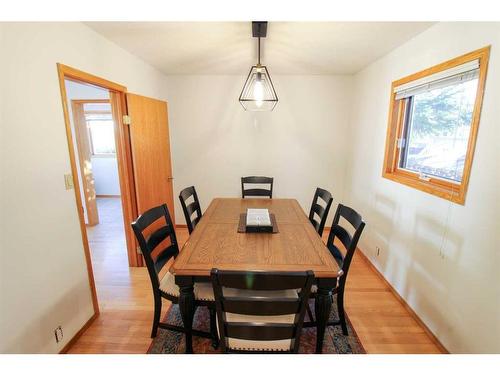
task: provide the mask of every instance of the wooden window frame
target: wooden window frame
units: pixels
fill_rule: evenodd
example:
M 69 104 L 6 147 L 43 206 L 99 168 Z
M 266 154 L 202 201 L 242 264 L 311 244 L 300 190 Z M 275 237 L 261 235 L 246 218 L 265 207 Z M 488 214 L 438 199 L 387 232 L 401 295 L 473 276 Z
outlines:
M 485 87 L 490 48 L 487 46 L 424 70 L 392 82 L 391 88 L 389 112 L 384 161 L 382 175 L 383 177 L 459 204 L 464 205 L 469 181 L 480 118 L 481 110 Z M 421 179 L 420 174 L 399 167 L 400 151 L 397 144 L 405 128 L 404 123 L 407 100 L 403 99 L 396 100 L 395 88 L 399 86 L 413 81 L 463 64 L 475 60 L 479 60 L 479 74 L 477 92 L 472 116 L 471 125 L 462 179 L 460 183 L 431 176 L 425 179 Z

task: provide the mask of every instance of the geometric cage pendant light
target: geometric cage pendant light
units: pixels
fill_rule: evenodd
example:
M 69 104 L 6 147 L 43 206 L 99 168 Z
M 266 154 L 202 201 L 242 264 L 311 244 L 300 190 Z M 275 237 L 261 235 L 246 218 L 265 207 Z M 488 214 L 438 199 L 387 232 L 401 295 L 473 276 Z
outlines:
M 240 95 L 239 100 L 240 103 L 246 111 L 272 111 L 278 102 L 278 98 L 276 93 L 270 76 L 267 67 L 261 64 L 260 57 L 260 39 L 266 37 L 267 33 L 267 22 L 259 21 L 254 21 L 252 24 L 252 36 L 258 38 L 258 60 L 257 65 L 252 66 Z

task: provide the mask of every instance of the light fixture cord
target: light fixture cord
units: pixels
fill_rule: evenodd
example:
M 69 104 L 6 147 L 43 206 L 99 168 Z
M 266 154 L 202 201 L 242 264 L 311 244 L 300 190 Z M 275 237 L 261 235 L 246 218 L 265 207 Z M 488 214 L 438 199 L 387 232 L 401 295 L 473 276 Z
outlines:
M 258 64 L 259 66 L 261 61 L 260 57 L 260 53 L 261 47 L 260 49 L 261 44 L 260 46 L 260 41 L 261 37 L 259 35 L 258 40 Z

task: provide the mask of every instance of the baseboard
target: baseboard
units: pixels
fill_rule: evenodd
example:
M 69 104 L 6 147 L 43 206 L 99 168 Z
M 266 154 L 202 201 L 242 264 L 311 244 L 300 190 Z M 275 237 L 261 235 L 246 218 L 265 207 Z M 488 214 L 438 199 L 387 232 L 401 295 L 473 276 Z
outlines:
M 357 252 L 366 262 L 369 266 L 383 281 L 395 296 L 396 298 L 421 327 L 436 345 L 440 350 L 444 354 L 451 354 L 442 343 L 438 339 L 420 318 L 417 314 L 407 303 L 403 298 L 397 291 L 387 280 L 384 276 L 375 266 L 367 256 L 358 248 Z
M 104 194 L 100 195 L 102 194 L 97 195 L 96 193 L 96 198 L 118 198 L 122 197 L 119 195 L 109 195 Z
M 99 315 L 99 313 L 94 313 L 94 314 L 82 327 L 68 342 L 59 352 L 59 354 L 66 354 L 71 348 L 74 344 L 89 327 Z

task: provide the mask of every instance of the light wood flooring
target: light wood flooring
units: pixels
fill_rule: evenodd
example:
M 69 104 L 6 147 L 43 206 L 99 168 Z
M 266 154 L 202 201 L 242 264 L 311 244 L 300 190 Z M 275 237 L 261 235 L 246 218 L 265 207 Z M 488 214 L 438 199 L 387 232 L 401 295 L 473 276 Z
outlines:
M 153 310 L 153 303 L 150 282 L 145 268 L 128 268 L 120 202 L 119 198 L 98 198 L 98 205 L 100 224 L 88 230 L 100 310 L 100 314 L 70 349 L 68 353 L 145 353 L 151 342 L 150 336 Z M 441 353 L 440 348 L 411 315 L 385 282 L 370 266 L 367 259 L 356 253 L 351 267 L 346 289 L 346 311 L 367 353 Z M 178 240 L 181 246 L 189 236 L 186 228 L 179 228 L 177 232 Z M 325 240 L 329 233 L 325 230 Z

